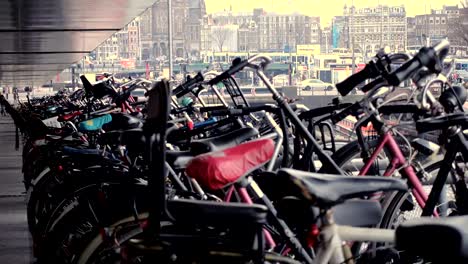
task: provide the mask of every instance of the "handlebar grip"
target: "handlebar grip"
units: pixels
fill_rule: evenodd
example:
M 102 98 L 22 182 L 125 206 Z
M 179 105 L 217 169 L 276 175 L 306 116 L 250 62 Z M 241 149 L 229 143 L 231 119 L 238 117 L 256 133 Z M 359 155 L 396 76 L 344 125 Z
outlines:
M 221 105 L 219 106 L 212 106 L 204 107 L 200 107 L 200 112 L 208 112 L 220 110 L 227 110 L 227 108 L 225 106 Z
M 224 72 L 212 79 L 207 83 L 210 85 L 215 85 L 227 78 L 229 77 L 229 75 L 226 70 L 225 72 Z
M 443 40 L 434 46 L 433 48 L 436 53 L 438 53 L 445 49 L 448 49 L 450 45 L 450 43 L 447 39 Z
M 336 87 L 338 91 L 342 96 L 346 96 L 348 94 L 358 85 L 370 77 L 368 72 L 369 71 L 365 69 L 369 66 L 366 66 L 364 69 L 348 77 L 348 78 L 341 82 L 336 84 Z
M 211 111 L 211 115 L 214 116 L 226 116 L 226 115 L 230 116 L 239 115 L 243 115 L 243 113 L 242 109 L 226 109 L 222 110 L 217 110 Z
M 365 93 L 366 93 L 371 90 L 378 87 L 379 88 L 385 86 L 386 82 L 385 81 L 382 77 L 380 77 L 367 84 L 363 87 L 362 87 L 361 91 Z
M 176 95 L 177 96 L 184 91 L 184 89 L 183 85 L 180 85 L 176 87 L 173 91 L 173 95 Z
M 419 61 L 419 56 L 416 56 L 404 64 L 389 75 L 387 79 L 389 84 L 393 86 L 397 86 L 403 81 L 411 77 L 417 70 L 421 68 L 422 64 L 420 60 Z
M 425 47 L 421 48 L 417 55 L 397 69 L 390 74 L 387 79 L 389 84 L 395 86 L 399 85 L 403 81 L 409 78 L 424 66 L 428 67 L 430 71 L 436 73 L 438 70 L 438 65 L 440 56 L 447 53 L 449 45 L 449 41 L 445 40 L 439 43 L 433 47 Z
M 256 106 L 246 107 L 242 108 L 242 110 L 244 114 L 248 114 L 256 112 L 265 111 L 270 112 L 277 107 L 273 106 L 270 105 L 266 104 L 264 104 L 266 105 L 260 105 Z
M 203 75 L 199 72 L 198 73 L 194 78 L 188 79 L 185 83 L 181 84 L 178 86 L 173 90 L 173 94 L 176 95 L 177 98 L 179 98 L 183 96 L 191 91 L 192 86 L 198 83 L 203 81 L 204 79 Z
M 352 114 L 358 109 L 360 108 L 360 106 L 359 102 L 358 102 L 349 106 L 338 113 L 331 116 L 331 118 L 330 118 L 333 123 L 337 123 L 339 122 L 348 116 Z
M 240 60 L 240 58 L 235 58 L 237 59 L 234 59 L 230 68 L 225 71 L 208 82 L 210 85 L 214 85 L 231 76 L 242 70 L 243 68 L 249 64 L 249 60 Z

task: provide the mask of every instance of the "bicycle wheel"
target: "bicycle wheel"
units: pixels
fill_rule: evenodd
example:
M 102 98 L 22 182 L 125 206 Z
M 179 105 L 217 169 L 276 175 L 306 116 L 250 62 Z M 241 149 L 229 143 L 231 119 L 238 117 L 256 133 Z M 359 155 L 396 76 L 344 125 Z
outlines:
M 65 188 L 61 188 L 60 186 L 63 182 L 60 176 L 53 171 L 46 167 L 39 176 L 35 182 L 28 190 L 26 199 L 27 203 L 27 216 L 29 231 L 34 235 L 37 224 L 41 219 L 48 216 L 55 208 L 58 203 L 56 197 L 64 195 Z
M 96 235 L 103 231 L 103 228 L 126 216 L 131 215 L 136 211 L 144 210 L 149 207 L 145 201 L 149 201 L 144 188 L 137 190 L 132 190 L 128 184 L 107 182 L 109 183 L 98 183 L 87 186 L 77 191 L 67 199 L 67 202 L 63 203 L 64 207 L 57 211 L 54 219 L 51 219 L 47 229 L 41 238 L 40 254 L 39 259 L 47 263 L 74 263 L 77 257 Z
M 401 223 L 407 220 L 421 217 L 422 209 L 417 203 L 412 193 L 408 192 L 397 192 L 390 195 L 385 203 L 384 214 L 381 223 L 381 228 L 391 228 L 393 229 Z M 455 193 L 456 190 L 455 185 L 448 181 L 444 187 L 440 198 L 436 208 L 440 216 L 448 216 L 456 213 L 456 209 L 454 202 L 456 198 Z M 425 166 L 417 172 L 418 178 L 423 179 L 422 183 L 424 189 L 427 194 L 431 193 L 432 188 L 431 184 L 438 173 L 443 161 L 435 161 Z

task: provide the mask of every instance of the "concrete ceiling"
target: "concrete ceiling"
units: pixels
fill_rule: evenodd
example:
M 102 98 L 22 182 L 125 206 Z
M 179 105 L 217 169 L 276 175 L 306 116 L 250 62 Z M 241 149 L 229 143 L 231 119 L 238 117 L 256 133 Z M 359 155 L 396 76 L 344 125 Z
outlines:
M 71 64 L 76 62 L 141 13 L 147 8 L 152 5 L 155 0 L 0 0 L 0 86 L 38 86 L 45 83 Z

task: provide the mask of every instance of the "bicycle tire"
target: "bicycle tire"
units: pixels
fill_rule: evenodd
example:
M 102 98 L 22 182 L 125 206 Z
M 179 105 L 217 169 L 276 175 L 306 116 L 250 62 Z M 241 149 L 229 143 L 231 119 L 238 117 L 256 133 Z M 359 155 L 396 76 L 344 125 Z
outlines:
M 109 207 L 102 207 L 102 202 L 99 197 L 100 187 L 104 186 L 102 183 L 91 184 L 77 191 L 73 196 L 75 199 L 70 203 L 66 204 L 64 214 L 59 214 L 60 219 L 50 219 L 54 223 L 46 231 L 41 242 L 44 247 L 41 248 L 41 259 L 46 263 L 72 263 L 75 258 L 97 233 L 99 235 L 100 228 L 111 224 L 125 216 L 132 214 L 133 204 L 138 204 L 139 209 L 148 208 L 144 201 L 149 200 L 142 197 L 140 199 L 133 197 L 134 194 L 139 195 L 143 192 L 129 192 L 127 196 L 121 192 L 127 189 L 129 185 L 117 182 L 111 183 L 109 182 L 105 183 L 106 191 L 105 196 Z M 132 203 L 131 197 L 139 201 Z M 120 203 L 115 203 L 114 199 L 120 201 Z M 126 201 L 129 204 L 122 204 Z
M 35 231 L 40 218 L 45 217 L 52 212 L 56 205 L 57 201 L 55 196 L 60 194 L 53 190 L 65 191 L 64 188 L 57 188 L 57 185 L 60 185 L 60 181 L 56 177 L 55 173 L 49 169 L 49 170 L 46 169 L 47 172 L 39 178 L 37 182 L 28 189 L 27 198 L 27 215 L 28 227 L 34 238 Z
M 414 204 L 417 208 L 420 212 L 415 213 L 416 217 L 421 217 L 422 210 L 417 204 L 412 196 L 411 192 L 394 192 L 392 195 L 388 196 L 388 200 L 384 209 L 384 212 L 380 226 L 382 228 L 394 228 L 394 221 L 405 202 L 406 202 L 411 198 Z M 422 170 L 416 172 L 419 178 L 423 178 L 421 174 L 423 171 L 433 176 L 431 177 L 436 177 L 436 173 L 437 171 L 443 163 L 442 159 L 434 162 L 425 165 Z M 431 188 L 429 183 L 423 181 L 423 186 L 426 188 Z M 447 196 L 453 196 L 454 199 L 455 197 L 454 193 L 449 192 Z M 404 207 L 403 210 L 407 211 Z M 430 191 L 428 189 L 428 194 Z

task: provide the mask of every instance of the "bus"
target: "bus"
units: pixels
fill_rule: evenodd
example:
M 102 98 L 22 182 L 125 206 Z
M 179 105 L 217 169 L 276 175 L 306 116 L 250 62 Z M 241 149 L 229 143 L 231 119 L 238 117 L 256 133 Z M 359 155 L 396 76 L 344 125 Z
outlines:
M 291 62 L 295 64 L 308 65 L 313 64 L 313 57 L 311 53 L 310 55 L 304 54 L 291 53 L 281 52 L 209 52 L 202 54 L 203 62 L 206 63 L 211 63 L 215 62 L 220 63 L 230 64 L 233 59 L 237 57 L 243 59 L 247 59 L 247 58 L 257 54 L 268 56 L 271 58 L 273 63 L 283 63 L 283 64 Z

